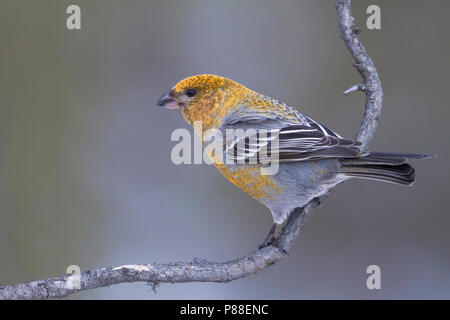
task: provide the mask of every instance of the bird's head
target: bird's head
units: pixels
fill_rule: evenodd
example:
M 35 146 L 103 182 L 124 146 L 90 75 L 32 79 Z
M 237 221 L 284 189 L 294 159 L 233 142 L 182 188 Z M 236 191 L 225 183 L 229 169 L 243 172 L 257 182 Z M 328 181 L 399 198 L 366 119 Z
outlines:
M 223 119 L 230 111 L 239 106 L 239 101 L 241 101 L 252 91 L 232 80 L 215 75 L 203 74 L 189 77 L 184 79 L 179 82 L 169 91 L 163 94 L 157 103 L 157 107 L 163 107 L 169 109 L 178 109 L 184 118 L 188 123 L 192 124 L 196 121 L 200 121 L 204 130 L 212 128 L 217 128 L 221 123 Z

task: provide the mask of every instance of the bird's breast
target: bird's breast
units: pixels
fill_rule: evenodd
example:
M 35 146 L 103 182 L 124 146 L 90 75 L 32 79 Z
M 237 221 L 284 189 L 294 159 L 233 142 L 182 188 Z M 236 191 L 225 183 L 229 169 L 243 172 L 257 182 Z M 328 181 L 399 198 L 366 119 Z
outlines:
M 279 195 L 283 192 L 283 188 L 278 184 L 274 180 L 271 175 L 261 175 L 261 165 L 231 165 L 214 163 L 214 164 L 221 174 L 243 191 L 247 193 L 254 198 L 258 200 L 265 200 L 276 201 Z

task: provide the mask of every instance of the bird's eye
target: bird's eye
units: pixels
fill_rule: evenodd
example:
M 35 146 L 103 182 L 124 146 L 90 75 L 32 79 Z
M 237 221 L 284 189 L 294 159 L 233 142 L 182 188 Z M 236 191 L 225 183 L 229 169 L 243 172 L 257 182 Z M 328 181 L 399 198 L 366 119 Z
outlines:
M 186 91 L 186 95 L 189 97 L 194 97 L 196 95 L 197 91 L 194 89 L 189 89 Z

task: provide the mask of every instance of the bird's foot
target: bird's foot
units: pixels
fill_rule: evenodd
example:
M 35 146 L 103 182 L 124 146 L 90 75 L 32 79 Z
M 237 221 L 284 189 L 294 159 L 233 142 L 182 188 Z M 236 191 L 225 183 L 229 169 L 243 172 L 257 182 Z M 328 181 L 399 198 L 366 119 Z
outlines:
M 258 248 L 258 249 L 262 249 L 263 248 L 271 245 L 275 245 L 277 240 L 275 236 L 273 235 L 268 235 L 264 241 L 264 242 L 259 245 Z
M 274 223 L 271 228 L 266 238 L 263 243 L 261 243 L 258 247 L 258 249 L 261 249 L 270 245 L 275 245 L 277 241 L 277 240 L 275 236 L 275 232 L 277 225 L 278 224 Z

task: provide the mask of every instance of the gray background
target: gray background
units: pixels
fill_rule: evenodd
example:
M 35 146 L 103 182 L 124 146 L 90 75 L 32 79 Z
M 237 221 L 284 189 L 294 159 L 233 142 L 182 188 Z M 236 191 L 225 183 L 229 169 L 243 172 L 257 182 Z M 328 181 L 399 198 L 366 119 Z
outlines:
M 257 91 L 282 100 L 347 137 L 354 137 L 363 111 L 363 95 L 359 92 L 344 98 L 342 91 L 361 80 L 338 32 L 334 1 L 180 1 L 1 1 L 0 10 L 0 285 L 12 284 L 63 274 L 70 263 L 80 265 L 83 270 L 111 265 L 188 260 L 197 257 L 220 261 L 248 254 L 263 240 L 272 221 L 268 210 L 224 179 L 211 165 L 174 166 L 170 159 L 170 133 L 177 128 L 188 128 L 179 114 L 154 107 L 159 96 L 182 78 L 197 73 L 213 73 L 229 77 Z M 384 88 L 384 109 L 377 135 L 371 145 L 371 150 L 437 153 L 439 158 L 415 163 L 418 182 L 410 188 L 370 181 L 349 181 L 337 189 L 312 216 L 290 256 L 253 276 L 226 284 L 181 284 L 160 286 L 155 294 L 147 284 L 126 284 L 74 294 L 71 298 L 219 298 L 364 298 L 450 298 L 450 262 L 448 141 L 450 65 L 449 1 L 354 1 L 353 12 L 362 31 L 362 38 L 378 70 Z M 79 3 L 82 11 L 82 31 L 66 30 L 66 6 Z M 382 30 L 370 31 L 365 27 L 367 5 L 379 4 L 382 11 Z M 373 263 L 382 267 L 382 290 L 366 289 L 366 268 Z

